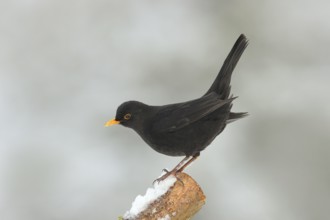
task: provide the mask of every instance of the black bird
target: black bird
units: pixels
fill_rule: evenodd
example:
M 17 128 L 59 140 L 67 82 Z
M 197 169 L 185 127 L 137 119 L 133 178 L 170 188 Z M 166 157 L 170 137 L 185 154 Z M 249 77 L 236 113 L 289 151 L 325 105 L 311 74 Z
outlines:
M 236 97 L 230 96 L 230 83 L 232 73 L 241 56 L 248 44 L 247 38 L 242 33 L 235 43 L 213 83 L 206 93 L 201 97 L 190 101 L 160 106 L 152 106 L 136 101 L 131 101 L 125 102 L 118 107 L 115 119 L 108 121 L 104 126 L 110 126 L 115 124 L 119 124 L 131 128 L 137 132 L 145 142 L 158 152 L 170 156 L 186 156 L 173 170 L 169 171 L 156 181 L 163 180 L 172 174 L 180 172 L 200 155 L 200 152 L 206 148 L 224 129 L 227 124 L 243 117 L 248 113 L 237 113 L 231 112 L 232 102 Z

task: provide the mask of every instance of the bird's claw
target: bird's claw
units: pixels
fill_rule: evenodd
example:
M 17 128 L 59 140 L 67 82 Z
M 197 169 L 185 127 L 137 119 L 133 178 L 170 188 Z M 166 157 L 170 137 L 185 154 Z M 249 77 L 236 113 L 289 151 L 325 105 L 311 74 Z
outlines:
M 165 172 L 165 174 L 153 181 L 153 185 L 154 184 L 157 182 L 158 183 L 164 180 L 170 176 L 170 175 L 174 174 L 173 170 L 171 171 L 166 170 L 168 169 L 163 169 L 163 172 Z
M 162 171 L 162 172 L 169 173 L 171 171 L 168 171 L 165 167 Z
M 153 184 L 157 183 L 156 182 L 158 183 L 164 180 L 170 176 L 173 175 L 177 180 L 178 181 L 180 182 L 184 185 L 183 181 L 176 175 L 181 172 L 180 170 L 176 170 L 176 169 L 169 171 L 167 169 L 163 169 L 163 172 L 165 172 L 165 174 L 153 181 Z

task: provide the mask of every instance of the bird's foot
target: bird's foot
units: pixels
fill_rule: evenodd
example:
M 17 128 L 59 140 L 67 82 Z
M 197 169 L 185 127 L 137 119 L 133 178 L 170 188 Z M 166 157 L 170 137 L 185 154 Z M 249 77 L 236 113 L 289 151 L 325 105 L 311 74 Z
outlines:
M 158 183 L 164 180 L 170 176 L 173 175 L 175 175 L 175 170 L 169 171 L 166 169 L 162 169 L 164 170 L 162 171 L 166 173 L 164 174 L 160 177 L 153 181 L 153 183 L 157 182 Z
M 169 171 L 167 169 L 163 169 L 163 172 L 165 172 L 165 174 L 153 181 L 153 183 L 158 182 L 158 183 L 164 180 L 169 177 L 169 176 L 174 175 L 178 181 L 180 181 L 183 185 L 183 181 L 176 175 L 179 173 L 183 172 L 184 169 L 192 162 L 197 159 L 200 154 L 199 151 L 192 156 L 186 156 L 173 170 Z
M 174 169 L 170 171 L 166 170 L 168 169 L 163 169 L 163 173 L 164 172 L 166 173 L 164 174 L 160 177 L 153 181 L 153 183 L 157 182 L 158 183 L 166 179 L 170 176 L 173 176 L 179 181 L 183 184 L 182 180 L 176 175 L 182 171 L 175 169 Z
M 168 171 L 165 167 L 162 171 L 162 172 L 169 173 L 171 171 Z

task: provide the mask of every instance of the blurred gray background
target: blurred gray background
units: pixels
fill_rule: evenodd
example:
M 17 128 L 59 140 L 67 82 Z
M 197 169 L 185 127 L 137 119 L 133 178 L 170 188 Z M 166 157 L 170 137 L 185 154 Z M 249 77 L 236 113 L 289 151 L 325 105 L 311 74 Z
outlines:
M 27 0 L 2 1 L 0 3 L 0 184 L 0 220 L 66 220 L 115 219 L 129 209 L 135 197 L 144 193 L 164 167 L 171 168 L 183 158 L 168 157 L 157 153 L 145 144 L 133 131 L 120 126 L 106 128 L 102 125 L 114 116 L 117 106 L 126 100 L 137 100 L 154 105 L 185 101 L 202 95 L 212 83 L 223 61 L 240 33 L 245 33 L 251 41 L 234 72 L 232 80 L 232 93 L 240 97 L 235 100 L 233 111 L 248 111 L 250 116 L 232 124 L 202 153 L 200 158 L 186 170 L 202 187 L 207 197 L 207 203 L 194 219 L 267 220 L 317 220 L 330 219 L 330 136 L 330 71 L 330 2 L 325 0 L 307 1 L 256 1 L 196 1 L 159 1 L 51 0 L 47 1 Z

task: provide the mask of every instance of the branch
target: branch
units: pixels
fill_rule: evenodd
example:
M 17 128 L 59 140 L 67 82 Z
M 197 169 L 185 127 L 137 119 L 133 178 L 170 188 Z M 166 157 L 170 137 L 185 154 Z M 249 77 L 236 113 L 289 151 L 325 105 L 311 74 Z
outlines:
M 170 176 L 163 181 L 154 184 L 154 188 L 147 190 L 146 196 L 138 196 L 132 204 L 132 209 L 126 212 L 123 218 L 125 220 L 176 220 L 189 219 L 197 213 L 205 203 L 205 197 L 199 185 L 186 173 L 178 173 L 176 179 L 174 176 Z

